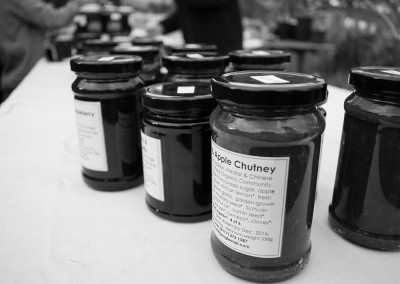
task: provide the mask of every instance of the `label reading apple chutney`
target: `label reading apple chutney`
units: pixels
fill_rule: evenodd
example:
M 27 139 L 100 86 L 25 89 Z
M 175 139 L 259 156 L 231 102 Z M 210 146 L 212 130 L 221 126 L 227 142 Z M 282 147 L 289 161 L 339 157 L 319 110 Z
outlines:
M 213 225 L 214 233 L 221 242 L 235 251 L 251 256 L 263 258 L 273 258 L 280 257 L 282 243 L 289 161 L 289 157 L 265 157 L 240 154 L 222 148 L 212 141 L 212 183 Z

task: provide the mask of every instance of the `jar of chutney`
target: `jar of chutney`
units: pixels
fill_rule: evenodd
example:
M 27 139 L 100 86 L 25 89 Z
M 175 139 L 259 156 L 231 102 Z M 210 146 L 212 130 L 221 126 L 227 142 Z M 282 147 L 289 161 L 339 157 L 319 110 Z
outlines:
M 143 62 L 141 71 L 139 75 L 147 86 L 152 84 L 159 83 L 161 79 L 160 67 L 159 48 L 155 46 L 148 46 L 144 45 L 140 46 L 124 45 L 119 45 L 111 50 L 111 54 L 118 54 L 135 55 L 141 57 Z
M 333 230 L 348 240 L 359 245 L 378 250 L 391 251 L 400 251 L 400 68 L 386 67 L 359 67 L 351 70 L 349 77 L 349 83 L 354 89 L 353 93 L 345 100 L 344 105 L 345 113 L 340 151 L 332 201 L 329 207 L 329 221 Z
M 239 50 L 233 51 L 228 54 L 230 63 L 229 71 L 256 70 L 283 71 L 287 68 L 287 64 L 291 61 L 291 54 L 280 50 L 268 50 L 259 49 L 255 50 Z
M 138 75 L 142 62 L 141 57 L 131 56 L 113 55 L 115 56 L 93 56 L 72 58 L 70 62 L 71 70 L 77 74 L 77 78 L 71 86 L 75 94 L 75 110 L 81 161 L 83 167 L 82 172 L 84 181 L 92 188 L 107 191 L 113 191 L 131 188 L 143 182 L 140 137 L 139 106 L 140 100 L 140 91 L 144 84 Z
M 164 82 L 175 82 L 193 80 L 210 83 L 210 79 L 223 73 L 229 61 L 228 56 L 207 52 L 197 53 L 188 53 L 182 52 L 162 57 L 162 65 L 167 69 L 167 73 L 162 80 Z
M 325 120 L 316 106 L 326 101 L 327 95 L 327 85 L 323 79 L 310 75 L 290 72 L 252 71 L 239 71 L 225 74 L 212 79 L 212 94 L 219 104 L 210 117 L 212 133 L 212 180 L 213 232 L 211 238 L 212 249 L 215 256 L 224 269 L 237 277 L 256 282 L 274 282 L 287 279 L 301 271 L 308 261 L 311 249 L 310 237 L 318 171 L 321 142 L 321 136 L 325 128 Z
M 169 220 L 181 222 L 193 222 L 211 219 L 211 173 L 210 146 L 211 132 L 209 122 L 209 115 L 216 105 L 211 93 L 210 84 L 193 81 L 156 84 L 148 87 L 142 96 L 143 111 L 142 118 L 142 150 L 145 188 L 147 206 L 157 215 Z

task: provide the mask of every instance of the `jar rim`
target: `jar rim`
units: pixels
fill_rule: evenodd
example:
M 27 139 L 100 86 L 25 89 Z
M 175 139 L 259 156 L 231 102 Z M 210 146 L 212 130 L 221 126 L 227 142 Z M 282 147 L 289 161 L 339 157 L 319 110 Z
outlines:
M 312 75 L 300 73 L 279 71 L 251 70 L 246 71 L 242 71 L 227 73 L 212 79 L 212 92 L 215 99 L 222 104 L 250 108 L 303 107 L 320 105 L 326 101 L 327 97 L 327 84 L 322 78 Z
M 130 55 L 95 55 L 91 56 L 80 56 L 70 59 L 70 66 L 72 71 L 79 73 L 85 72 L 92 73 L 134 73 L 138 72 L 141 68 L 142 64 L 142 58 L 138 56 Z
M 145 88 L 145 90 L 142 94 L 142 101 L 143 107 L 155 110 L 166 111 L 181 111 L 198 109 L 199 110 L 212 110 L 215 106 L 215 102 L 211 94 L 210 84 L 196 81 L 185 81 L 183 82 L 172 82 L 155 84 Z
M 376 66 L 366 66 L 364 67 L 358 67 L 351 69 L 348 80 L 348 84 L 352 86 L 356 90 L 361 92 L 372 93 L 376 96 L 382 95 L 386 97 L 391 97 L 400 98 L 400 67 Z

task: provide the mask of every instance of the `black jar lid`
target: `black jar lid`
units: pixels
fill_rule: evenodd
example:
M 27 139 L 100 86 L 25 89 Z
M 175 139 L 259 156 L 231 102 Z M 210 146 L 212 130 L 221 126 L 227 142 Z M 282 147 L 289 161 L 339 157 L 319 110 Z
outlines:
M 400 67 L 392 67 L 372 66 L 370 67 L 361 67 L 353 68 L 350 72 L 348 83 L 356 89 L 356 90 L 368 92 L 372 92 L 377 94 L 381 93 L 388 96 L 394 96 L 400 98 Z
M 240 71 L 238 72 L 227 73 L 223 75 L 212 79 L 212 92 L 215 99 L 220 103 L 224 105 L 246 108 L 260 109 L 271 108 L 289 108 L 310 107 L 321 104 L 327 100 L 327 84 L 322 78 L 311 75 L 299 73 L 278 71 Z
M 121 45 L 117 46 L 111 50 L 111 54 L 119 54 L 134 55 L 142 57 L 143 61 L 145 62 L 154 61 L 154 60 L 159 54 L 159 48 L 155 46 L 150 45 L 134 46 Z
M 190 70 L 219 70 L 223 69 L 228 65 L 229 61 L 228 56 L 224 55 L 219 55 L 215 53 L 211 52 L 182 52 L 180 53 L 173 53 L 172 55 L 162 56 L 162 62 L 163 66 L 167 68 L 169 72 L 176 72 Z
M 258 49 L 256 50 L 239 50 L 233 51 L 229 53 L 230 62 L 234 64 L 243 65 L 241 64 L 250 65 L 269 65 L 282 64 L 288 62 L 290 62 L 291 58 L 291 54 L 280 50 L 266 50 Z
M 164 113 L 185 112 L 195 111 L 210 112 L 215 108 L 216 103 L 212 96 L 210 84 L 196 81 L 186 81 L 184 82 L 175 82 L 161 83 L 149 86 L 146 89 L 142 96 L 142 103 L 144 107 L 152 110 L 153 111 Z
M 137 73 L 141 68 L 142 62 L 142 58 L 138 56 L 126 55 L 112 55 L 108 56 L 96 55 L 94 56 L 78 57 L 70 59 L 71 70 L 75 72 L 82 73 Z
M 216 52 L 217 50 L 217 46 L 212 44 L 196 43 L 187 43 L 189 44 L 177 45 L 171 45 L 167 46 L 167 49 L 169 53 L 189 52 Z
M 131 41 L 132 44 L 138 46 L 146 45 L 144 46 L 146 46 L 150 45 L 160 47 L 162 44 L 163 46 L 163 40 L 151 37 L 134 37 Z

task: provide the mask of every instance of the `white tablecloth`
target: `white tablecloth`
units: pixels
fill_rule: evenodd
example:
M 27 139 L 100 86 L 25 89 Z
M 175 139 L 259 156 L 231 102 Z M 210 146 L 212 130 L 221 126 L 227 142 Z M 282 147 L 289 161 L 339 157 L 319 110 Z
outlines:
M 53 64 L 42 60 L 6 102 L 0 106 L 0 283 L 190 283 L 247 283 L 230 275 L 221 268 L 213 256 L 210 246 L 211 221 L 192 224 L 175 223 L 161 219 L 149 211 L 145 204 L 145 194 L 143 185 L 128 191 L 109 193 L 92 190 L 81 180 L 72 91 L 71 86 L 75 76 L 70 70 L 68 61 Z M 374 251 L 354 245 L 341 238 L 330 229 L 327 220 L 328 208 L 332 195 L 343 120 L 343 100 L 351 92 L 330 86 L 329 100 L 325 107 L 328 114 L 319 179 L 317 200 L 315 206 L 312 234 L 313 246 L 310 261 L 303 272 L 285 283 L 329 284 L 362 283 L 400 283 L 400 253 Z

